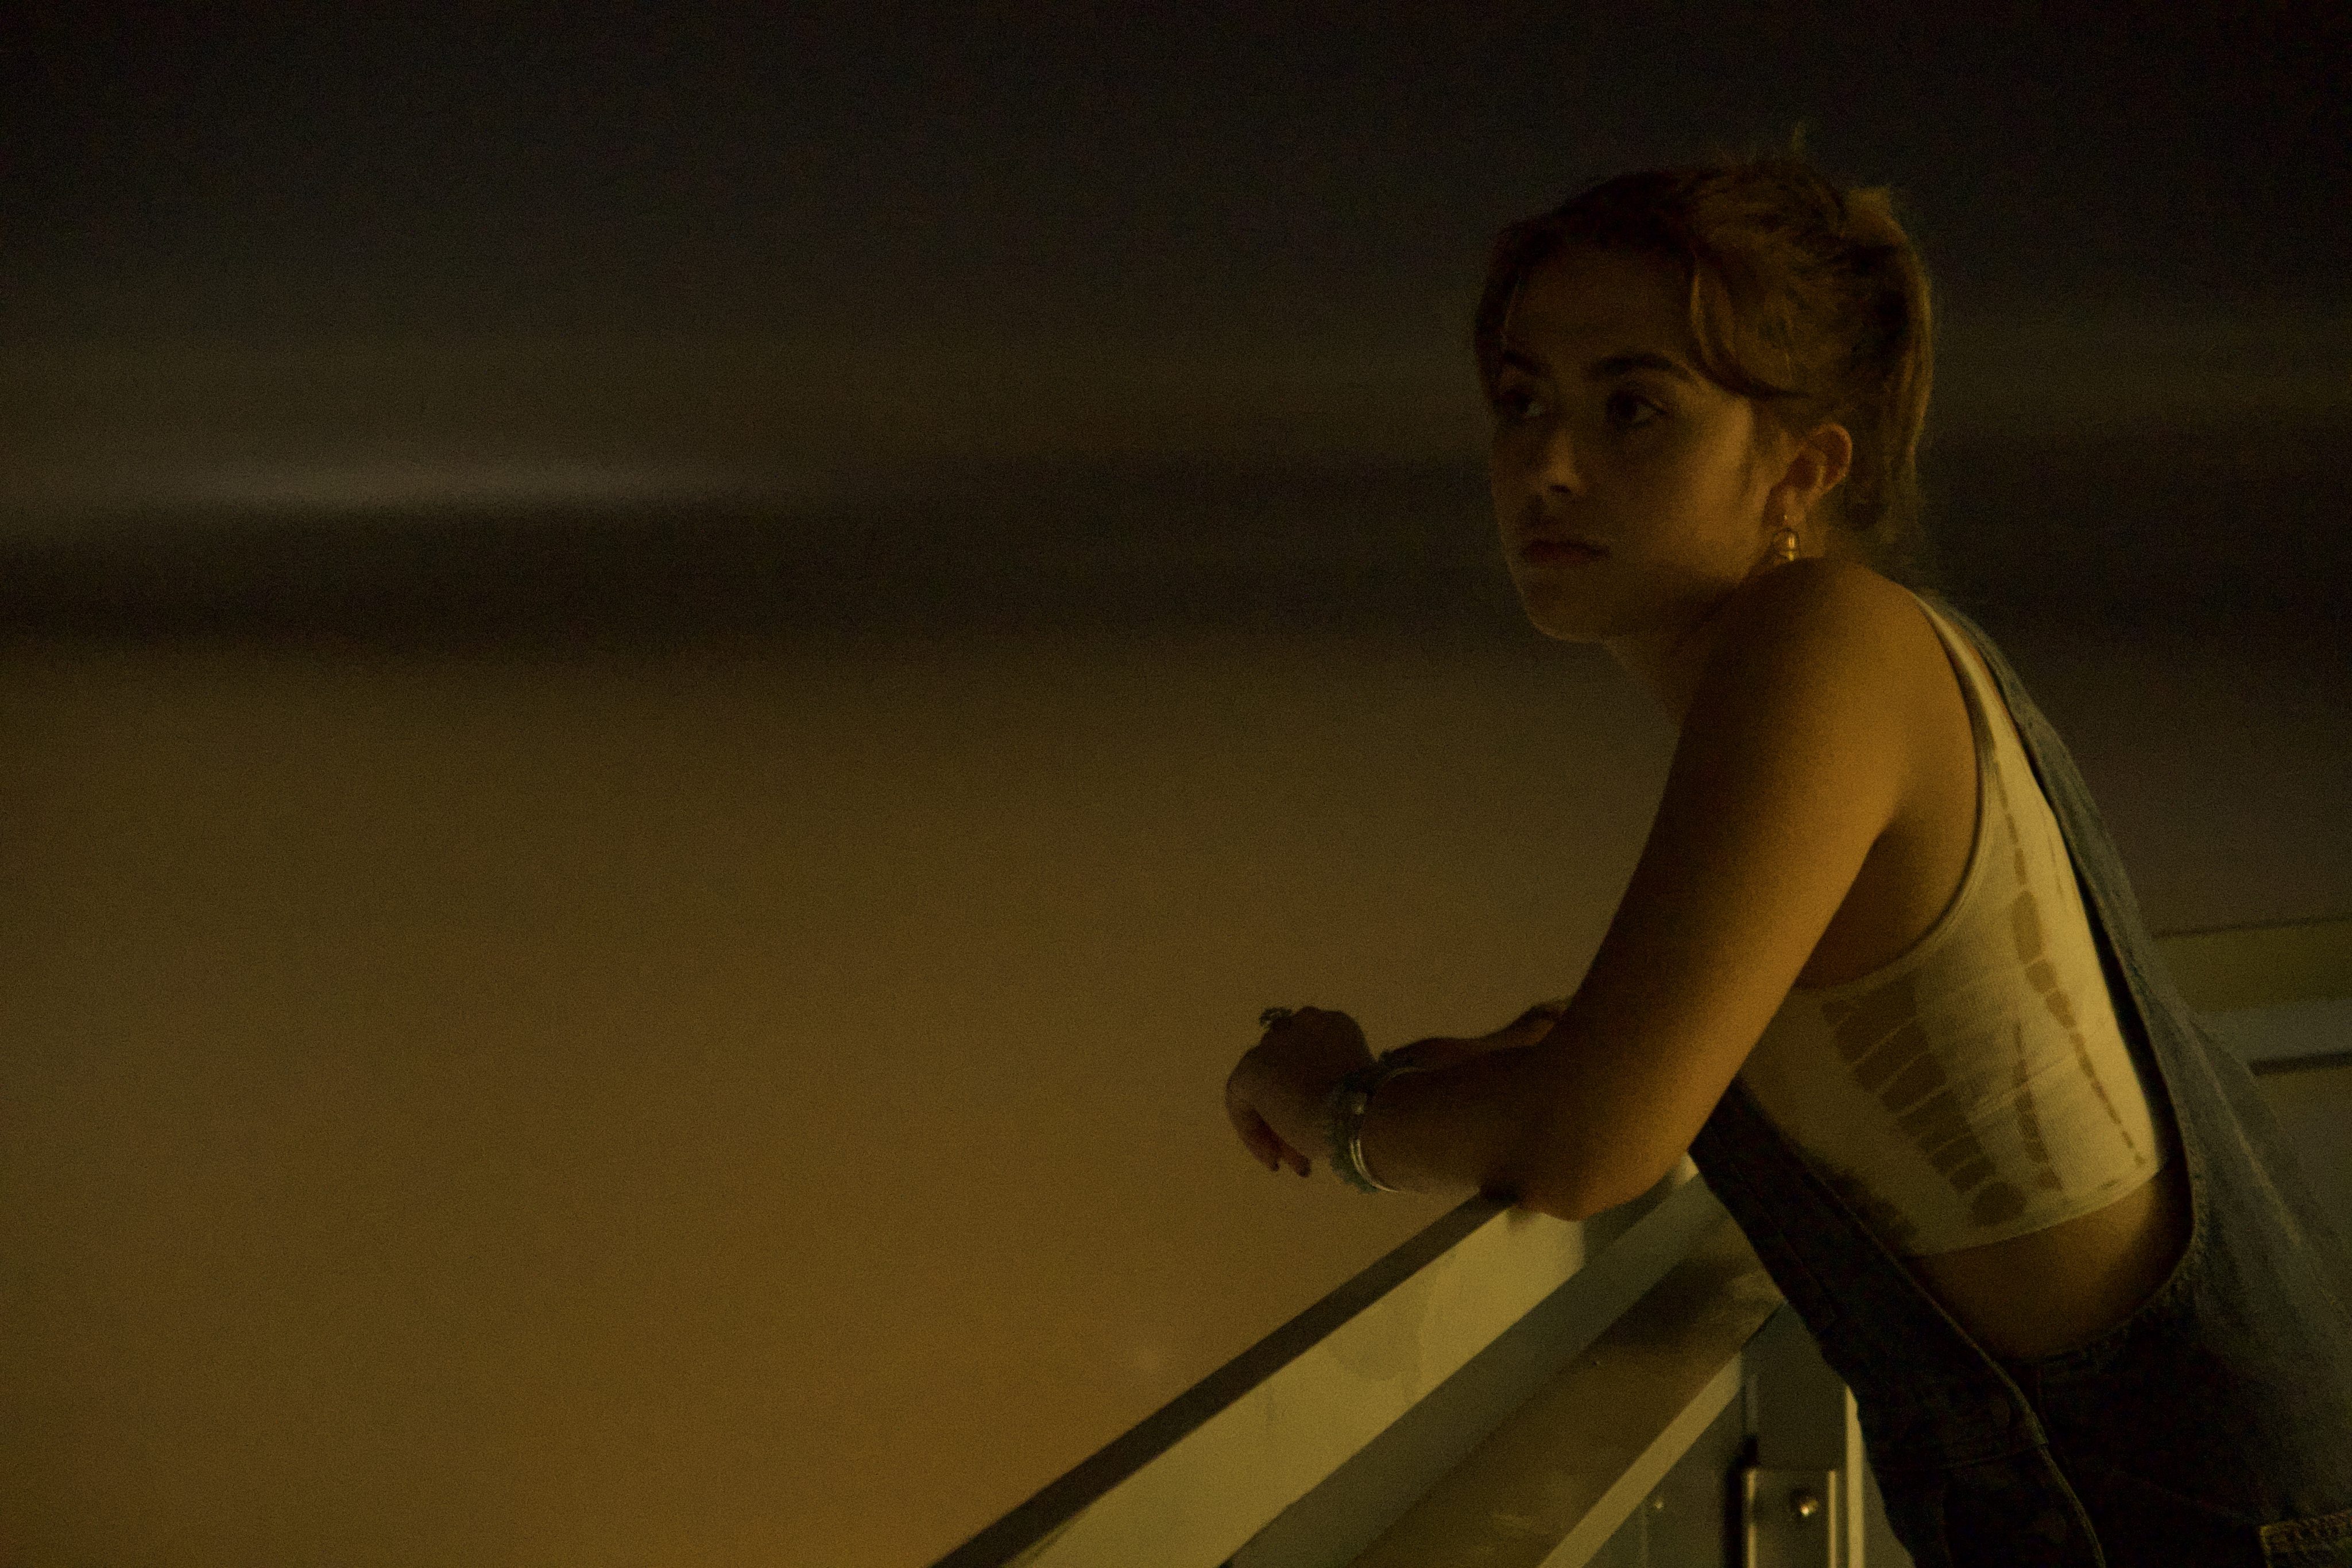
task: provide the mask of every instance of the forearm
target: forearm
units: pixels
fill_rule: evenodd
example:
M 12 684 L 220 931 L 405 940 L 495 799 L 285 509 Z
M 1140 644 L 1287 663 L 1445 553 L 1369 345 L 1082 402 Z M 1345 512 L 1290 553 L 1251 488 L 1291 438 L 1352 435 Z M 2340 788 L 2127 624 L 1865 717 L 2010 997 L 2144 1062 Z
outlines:
M 1477 1192 L 1550 1212 L 1558 1185 L 1538 1133 L 1538 1118 L 1549 1101 L 1538 1080 L 1549 1072 L 1532 1044 L 1484 1051 L 1444 1067 L 1397 1074 L 1381 1085 L 1361 1124 L 1360 1144 L 1365 1164 L 1381 1182 L 1408 1191 L 1464 1196 Z

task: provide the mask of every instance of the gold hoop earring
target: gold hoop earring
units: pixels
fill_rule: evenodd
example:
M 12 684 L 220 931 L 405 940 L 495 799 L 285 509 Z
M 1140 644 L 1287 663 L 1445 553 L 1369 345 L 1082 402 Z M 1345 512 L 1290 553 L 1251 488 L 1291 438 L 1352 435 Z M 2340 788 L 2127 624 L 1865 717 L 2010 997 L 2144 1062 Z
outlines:
M 1793 528 L 1785 524 L 1772 538 L 1771 549 L 1774 559 L 1780 564 L 1786 564 L 1798 559 L 1800 551 L 1799 537 Z

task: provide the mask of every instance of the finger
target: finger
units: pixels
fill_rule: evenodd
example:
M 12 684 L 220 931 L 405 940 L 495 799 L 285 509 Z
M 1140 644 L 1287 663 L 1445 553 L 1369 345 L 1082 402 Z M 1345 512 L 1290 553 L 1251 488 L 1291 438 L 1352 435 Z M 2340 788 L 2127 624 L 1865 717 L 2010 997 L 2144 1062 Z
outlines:
M 1245 1130 L 1243 1136 L 1245 1146 L 1255 1160 L 1271 1171 L 1275 1168 L 1277 1157 L 1276 1148 L 1267 1132 L 1261 1127 Z
M 1416 1066 L 1441 1065 L 1472 1053 L 1472 1042 L 1453 1037 L 1432 1037 L 1412 1042 L 1388 1053 L 1388 1058 Z
M 1279 1138 L 1253 1107 L 1244 1104 L 1236 1109 L 1233 1117 L 1236 1129 L 1254 1158 L 1270 1171 L 1277 1170 L 1283 1146 Z
M 1522 1031 L 1539 1038 L 1555 1027 L 1567 1009 L 1567 998 L 1540 1002 L 1528 1009 L 1510 1028 L 1516 1031 Z
M 1269 1145 L 1274 1154 L 1274 1160 L 1268 1168 L 1277 1170 L 1286 1167 L 1294 1169 L 1301 1176 L 1307 1175 L 1310 1166 L 1307 1157 L 1268 1127 L 1265 1132 Z
M 1236 1134 L 1254 1158 L 1272 1170 L 1274 1166 L 1274 1134 L 1247 1100 L 1241 1085 L 1242 1071 L 1238 1066 L 1226 1083 L 1224 1098 L 1229 1119 Z

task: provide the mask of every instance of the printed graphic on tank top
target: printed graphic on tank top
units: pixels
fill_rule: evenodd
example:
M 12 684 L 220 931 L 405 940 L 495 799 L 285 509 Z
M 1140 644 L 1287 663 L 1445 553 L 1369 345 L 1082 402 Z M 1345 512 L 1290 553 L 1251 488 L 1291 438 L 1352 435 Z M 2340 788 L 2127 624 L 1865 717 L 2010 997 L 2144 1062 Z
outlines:
M 1979 780 L 1974 841 L 1958 889 L 1937 922 L 1907 952 L 1871 974 L 1836 987 L 1791 989 L 1738 1075 L 1782 1133 L 1898 1255 L 1944 1252 L 2011 1239 L 2108 1206 L 2154 1176 L 2166 1161 L 2144 1082 L 2120 1031 L 2063 839 L 1997 692 L 1956 632 L 1928 610 L 1966 696 Z

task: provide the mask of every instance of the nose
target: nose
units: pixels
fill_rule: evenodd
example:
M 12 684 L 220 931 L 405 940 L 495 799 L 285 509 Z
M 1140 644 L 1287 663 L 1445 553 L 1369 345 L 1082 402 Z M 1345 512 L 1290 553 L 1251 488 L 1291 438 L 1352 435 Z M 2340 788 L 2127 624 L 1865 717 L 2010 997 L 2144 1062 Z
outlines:
M 1581 493 L 1582 485 L 1567 422 L 1561 419 L 1548 422 L 1539 434 L 1535 447 L 1533 477 L 1545 492 Z

